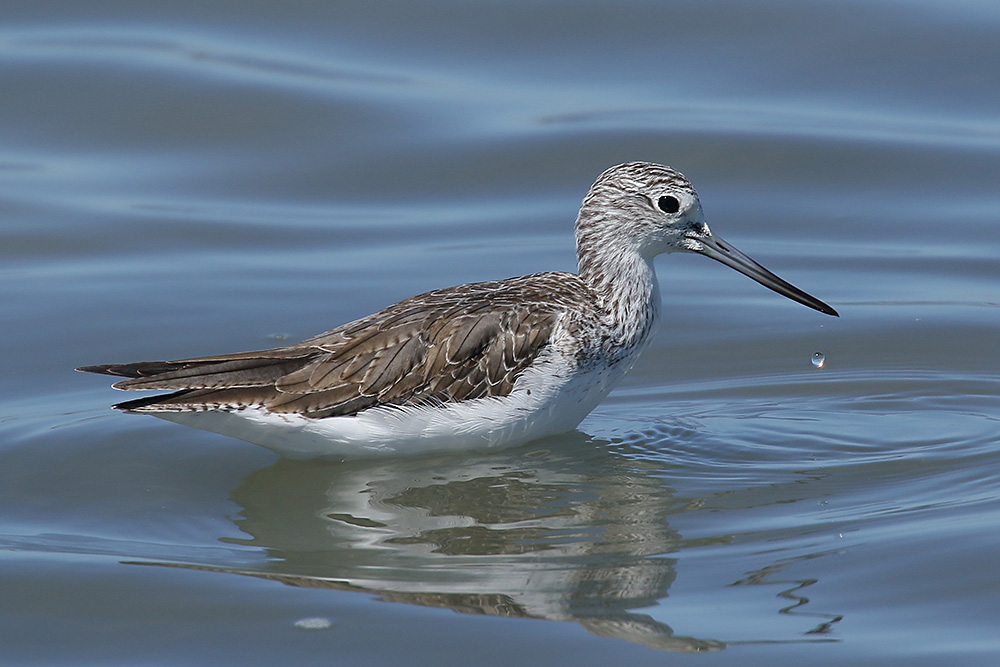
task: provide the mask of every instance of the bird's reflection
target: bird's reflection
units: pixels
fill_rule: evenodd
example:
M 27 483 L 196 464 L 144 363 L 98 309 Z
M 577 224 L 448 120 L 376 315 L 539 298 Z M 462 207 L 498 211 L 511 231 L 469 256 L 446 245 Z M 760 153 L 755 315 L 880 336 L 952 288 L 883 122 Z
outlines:
M 265 549 L 270 559 L 264 568 L 252 570 L 205 566 L 192 567 L 268 578 L 293 586 L 365 591 L 390 601 L 446 608 L 463 613 L 575 621 L 593 634 L 621 639 L 658 649 L 689 652 L 720 650 L 723 642 L 674 635 L 670 627 L 639 611 L 664 599 L 676 575 L 673 559 L 663 556 L 677 549 L 679 537 L 669 526 L 667 517 L 678 508 L 671 489 L 658 476 L 655 464 L 576 434 L 534 446 L 490 455 L 411 458 L 335 464 L 282 460 L 253 474 L 231 493 L 242 509 L 238 527 L 251 537 L 237 542 Z

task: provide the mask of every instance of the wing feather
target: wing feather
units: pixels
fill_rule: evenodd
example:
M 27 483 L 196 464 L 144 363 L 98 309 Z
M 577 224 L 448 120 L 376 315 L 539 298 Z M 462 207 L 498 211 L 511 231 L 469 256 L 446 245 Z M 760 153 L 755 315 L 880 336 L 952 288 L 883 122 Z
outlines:
M 290 347 L 176 361 L 84 367 L 80 370 L 127 377 L 114 386 L 121 389 L 151 389 L 174 390 L 173 394 L 130 401 L 115 407 L 136 411 L 215 409 L 259 405 L 277 413 L 295 413 L 317 418 L 353 414 L 375 406 L 401 406 L 458 401 L 510 393 L 517 378 L 545 349 L 564 309 L 591 309 L 585 289 L 574 274 L 538 274 L 505 281 L 478 283 L 418 295 L 365 318 L 344 325 Z M 552 299 L 551 292 L 563 290 Z

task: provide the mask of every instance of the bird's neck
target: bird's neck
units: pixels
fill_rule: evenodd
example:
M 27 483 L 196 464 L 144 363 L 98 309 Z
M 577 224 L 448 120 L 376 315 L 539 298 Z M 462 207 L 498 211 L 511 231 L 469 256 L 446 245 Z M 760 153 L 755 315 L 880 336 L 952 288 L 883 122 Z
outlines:
M 660 306 L 659 288 L 652 257 L 645 257 L 634 249 L 620 245 L 602 244 L 596 247 L 578 243 L 579 275 L 595 296 L 599 308 L 617 344 L 630 347 L 642 344 L 647 340 L 658 318 Z

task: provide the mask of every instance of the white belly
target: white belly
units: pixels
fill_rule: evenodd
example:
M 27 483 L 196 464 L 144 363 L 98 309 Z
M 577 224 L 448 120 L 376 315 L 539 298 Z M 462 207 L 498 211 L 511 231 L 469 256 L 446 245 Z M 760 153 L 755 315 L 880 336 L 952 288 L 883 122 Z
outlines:
M 495 398 L 484 398 L 430 407 L 374 408 L 355 415 L 314 419 L 292 414 L 271 413 L 259 407 L 213 411 L 150 413 L 163 419 L 241 439 L 270 449 L 286 457 L 301 459 L 318 457 L 344 459 L 450 450 L 467 450 L 510 447 L 543 437 L 573 430 L 605 396 L 631 365 L 623 362 L 614 368 L 579 369 L 571 360 L 552 354 L 548 359 L 523 373 L 509 396 Z

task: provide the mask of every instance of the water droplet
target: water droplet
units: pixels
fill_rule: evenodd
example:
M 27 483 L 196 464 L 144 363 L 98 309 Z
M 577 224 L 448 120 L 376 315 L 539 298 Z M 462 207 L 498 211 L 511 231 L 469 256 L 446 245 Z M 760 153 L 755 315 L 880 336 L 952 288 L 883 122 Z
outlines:
M 331 619 L 320 617 L 310 617 L 308 618 L 303 618 L 295 622 L 295 627 L 300 629 L 311 630 L 321 630 L 330 628 L 332 624 Z
M 825 364 L 825 356 L 822 352 L 817 352 L 812 355 L 812 363 L 814 367 L 819 368 L 823 368 Z

